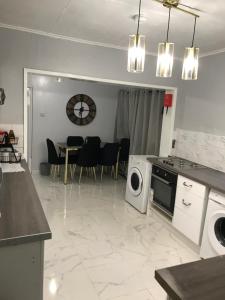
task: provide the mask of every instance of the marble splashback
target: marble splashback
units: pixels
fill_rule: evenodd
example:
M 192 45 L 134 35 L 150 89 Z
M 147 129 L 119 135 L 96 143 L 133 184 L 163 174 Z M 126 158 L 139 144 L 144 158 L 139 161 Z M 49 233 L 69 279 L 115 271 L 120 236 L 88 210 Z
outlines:
M 19 152 L 23 153 L 23 124 L 1 124 L 0 122 L 0 130 L 6 131 L 9 132 L 9 130 L 13 130 L 15 134 L 15 136 L 19 138 L 18 143 L 19 144 L 15 146 L 15 150 L 16 148 Z
M 173 155 L 188 159 L 190 160 L 221 171 L 225 172 L 225 136 L 221 136 L 205 133 L 203 132 L 191 131 L 180 129 L 176 129 L 174 136 L 176 140 L 176 145 L 173 151 Z

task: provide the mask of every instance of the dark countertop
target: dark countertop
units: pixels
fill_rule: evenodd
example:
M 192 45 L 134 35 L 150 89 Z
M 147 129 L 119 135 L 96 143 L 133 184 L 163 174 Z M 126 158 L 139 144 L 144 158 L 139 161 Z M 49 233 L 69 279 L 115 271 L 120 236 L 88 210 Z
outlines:
M 155 277 L 156 279 L 162 287 L 173 300 L 218 300 L 225 299 L 225 256 L 217 256 L 217 257 L 190 263 L 167 268 L 155 271 Z
M 12 245 L 43 240 L 51 239 L 51 232 L 43 210 L 38 196 L 31 176 L 25 161 L 22 161 L 21 165 L 26 170 L 25 172 L 11 173 L 4 173 L 2 186 L 0 188 L 0 247 L 3 246 Z
M 198 168 L 184 169 L 180 168 L 179 170 L 174 170 L 174 168 L 170 166 L 166 165 L 166 168 L 173 171 L 176 171 L 178 174 L 193 180 L 207 186 L 208 187 L 216 190 L 222 193 L 225 193 L 225 173 L 206 167 L 203 166 Z M 148 158 L 149 161 L 154 164 L 165 168 L 165 165 L 164 165 L 158 161 L 157 162 L 157 158 L 150 158 L 152 157 Z

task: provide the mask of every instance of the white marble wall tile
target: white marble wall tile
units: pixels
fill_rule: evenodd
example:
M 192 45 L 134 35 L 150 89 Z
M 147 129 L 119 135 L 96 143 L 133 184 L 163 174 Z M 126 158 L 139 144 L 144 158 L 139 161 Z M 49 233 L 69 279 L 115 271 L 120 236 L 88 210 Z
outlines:
M 185 158 L 204 165 L 212 168 L 218 170 L 225 172 L 225 136 L 219 136 L 211 134 L 201 132 L 184 130 L 180 129 L 176 129 L 176 145 L 175 150 L 173 154 L 180 157 Z

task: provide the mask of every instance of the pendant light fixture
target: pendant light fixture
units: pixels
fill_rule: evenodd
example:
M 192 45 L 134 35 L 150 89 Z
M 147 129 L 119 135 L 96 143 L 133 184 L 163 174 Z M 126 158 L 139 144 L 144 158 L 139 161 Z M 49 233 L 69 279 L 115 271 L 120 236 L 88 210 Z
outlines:
M 139 2 L 138 26 L 137 24 L 137 33 L 133 35 L 129 35 L 129 40 L 128 57 L 128 61 L 127 68 L 128 72 L 139 73 L 140 73 L 144 71 L 145 57 L 145 36 L 139 34 L 140 23 L 141 9 L 141 0 Z
M 182 74 L 182 79 L 185 80 L 197 80 L 198 76 L 199 55 L 199 48 L 194 47 L 194 43 L 195 37 L 196 27 L 197 17 L 195 17 L 194 28 L 193 34 L 192 43 L 191 47 L 187 47 L 185 48 L 183 65 Z
M 172 75 L 173 63 L 174 47 L 174 43 L 169 43 L 169 37 L 170 21 L 171 11 L 171 7 L 169 7 L 169 13 L 167 31 L 166 38 L 166 42 L 159 43 L 158 48 L 158 54 L 157 65 L 156 76 L 159 77 L 171 77 Z

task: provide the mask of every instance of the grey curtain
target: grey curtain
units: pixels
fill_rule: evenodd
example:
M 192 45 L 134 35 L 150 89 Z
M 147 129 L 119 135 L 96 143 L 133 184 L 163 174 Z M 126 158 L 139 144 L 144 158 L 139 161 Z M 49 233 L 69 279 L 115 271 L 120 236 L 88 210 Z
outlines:
M 130 90 L 119 90 L 116 122 L 115 129 L 115 139 L 118 140 L 122 138 L 130 138 L 130 154 L 143 155 L 147 154 L 158 155 L 159 153 L 160 142 L 162 123 L 162 116 L 163 102 L 165 91 L 161 90 L 132 89 Z

